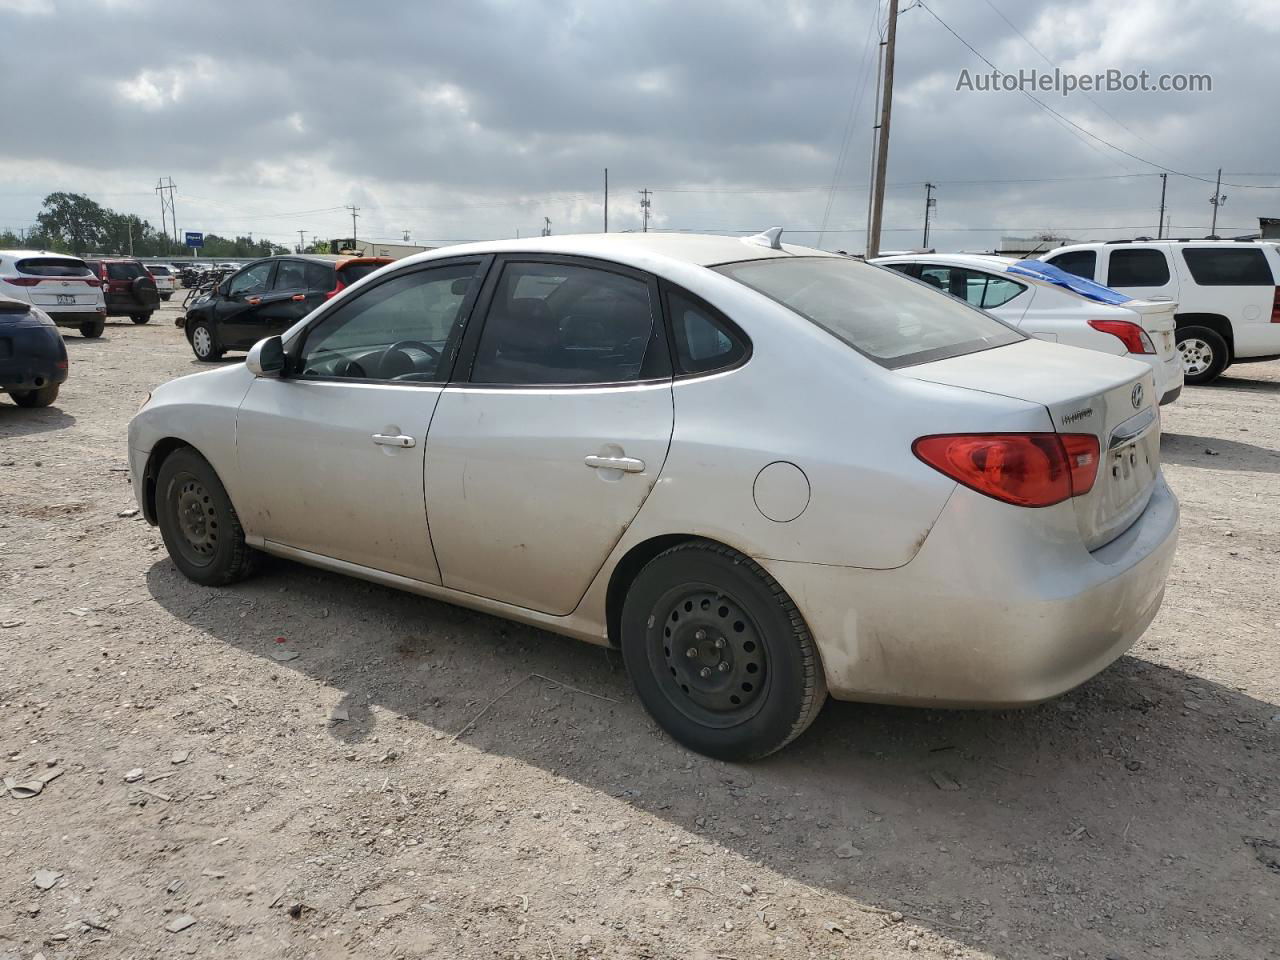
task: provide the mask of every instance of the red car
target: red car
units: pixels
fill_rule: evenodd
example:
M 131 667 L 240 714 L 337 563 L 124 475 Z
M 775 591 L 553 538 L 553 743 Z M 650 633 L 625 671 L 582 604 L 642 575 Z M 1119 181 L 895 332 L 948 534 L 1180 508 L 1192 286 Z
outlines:
M 159 306 L 160 298 L 155 280 L 139 260 L 127 258 L 98 258 L 88 257 L 84 260 L 101 281 L 108 316 L 128 316 L 135 324 L 146 324 Z

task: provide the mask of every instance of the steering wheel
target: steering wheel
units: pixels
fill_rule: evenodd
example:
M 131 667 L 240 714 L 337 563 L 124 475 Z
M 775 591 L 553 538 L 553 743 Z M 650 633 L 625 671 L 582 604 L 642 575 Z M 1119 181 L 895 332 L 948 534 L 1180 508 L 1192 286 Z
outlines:
M 415 348 L 424 352 L 434 360 L 439 360 L 441 351 L 426 343 L 415 340 L 404 340 L 391 344 L 382 354 L 377 364 L 379 379 L 391 379 L 391 372 L 389 366 L 391 357 L 405 348 Z

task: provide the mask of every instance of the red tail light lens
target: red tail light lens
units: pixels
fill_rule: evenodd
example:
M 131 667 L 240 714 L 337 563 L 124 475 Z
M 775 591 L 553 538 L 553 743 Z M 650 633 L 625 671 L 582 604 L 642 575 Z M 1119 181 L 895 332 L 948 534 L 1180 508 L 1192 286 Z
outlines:
M 340 291 L 344 289 L 346 285 L 343 281 L 340 274 L 337 279 L 337 284 L 334 289 L 326 293 L 324 299 L 327 300 L 332 298 L 337 295 Z
M 3 278 L 4 282 L 15 286 L 26 287 L 32 287 L 40 283 L 42 278 L 36 277 L 8 277 Z
M 1155 348 L 1147 333 L 1138 325 L 1132 322 L 1115 320 L 1088 320 L 1089 325 L 1095 329 L 1116 336 L 1125 344 L 1126 352 L 1140 354 L 1155 354 Z
M 1270 320 L 1271 323 L 1280 323 L 1280 287 L 1277 287 L 1274 294 L 1273 301 L 1273 307 Z
M 968 434 L 927 436 L 914 441 L 913 451 L 919 459 L 950 478 L 987 496 L 1018 506 L 1046 507 L 1087 492 L 1092 488 L 1098 467 L 1099 442 L 1095 436 L 1085 434 L 1022 433 L 1018 434 Z

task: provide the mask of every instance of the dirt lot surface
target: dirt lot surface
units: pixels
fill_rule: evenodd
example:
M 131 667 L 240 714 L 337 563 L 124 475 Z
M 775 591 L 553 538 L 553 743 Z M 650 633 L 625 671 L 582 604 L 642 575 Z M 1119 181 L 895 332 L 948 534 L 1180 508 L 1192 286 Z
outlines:
M 130 512 L 125 426 L 151 386 L 198 369 L 168 309 L 145 328 L 114 321 L 99 342 L 68 335 L 72 376 L 55 408 L 31 411 L 0 403 L 0 774 L 20 782 L 59 771 L 32 799 L 0 795 L 0 958 L 287 957 L 754 958 L 758 957 L 1265 958 L 1280 952 L 1280 364 L 1239 366 L 1214 388 L 1189 389 L 1164 415 L 1166 472 L 1184 507 L 1181 545 L 1162 614 L 1129 656 L 1076 692 L 1033 710 L 999 713 L 925 711 L 830 703 L 810 732 L 780 755 L 747 767 L 712 762 L 679 748 L 657 731 L 632 694 L 616 654 L 416 597 L 275 560 L 255 579 L 227 590 L 197 587 L 177 575 L 155 530 Z

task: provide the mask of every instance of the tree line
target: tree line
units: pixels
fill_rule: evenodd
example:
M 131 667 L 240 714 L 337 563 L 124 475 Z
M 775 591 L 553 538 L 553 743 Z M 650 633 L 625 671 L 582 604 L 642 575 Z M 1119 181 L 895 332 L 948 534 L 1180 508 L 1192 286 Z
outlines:
M 82 194 L 55 191 L 44 198 L 34 226 L 20 234 L 0 229 L 0 248 L 39 249 L 81 256 L 91 254 L 126 255 L 145 257 L 189 257 L 192 251 L 182 243 L 158 230 L 148 221 L 133 214 L 122 213 L 103 206 Z M 206 232 L 203 247 L 195 251 L 200 258 L 255 258 L 291 252 L 286 248 L 263 239 L 254 240 L 247 236 L 238 236 L 233 239 Z

